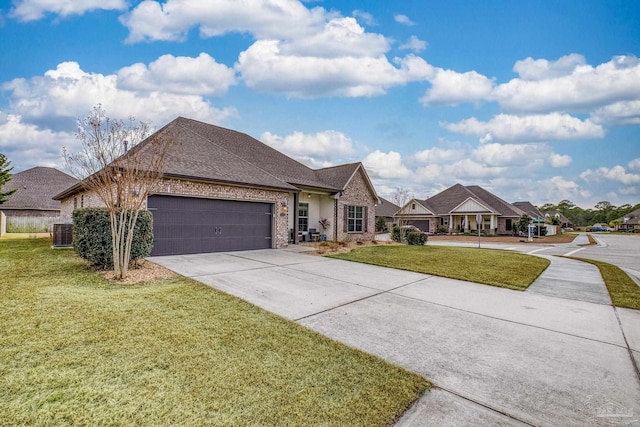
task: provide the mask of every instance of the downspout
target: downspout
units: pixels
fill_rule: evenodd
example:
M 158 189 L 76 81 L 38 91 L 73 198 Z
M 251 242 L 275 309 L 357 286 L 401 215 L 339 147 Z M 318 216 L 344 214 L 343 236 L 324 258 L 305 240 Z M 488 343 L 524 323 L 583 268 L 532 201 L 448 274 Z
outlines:
M 293 245 L 298 244 L 298 222 L 299 200 L 299 192 L 294 192 L 293 195 L 294 200 L 293 205 Z

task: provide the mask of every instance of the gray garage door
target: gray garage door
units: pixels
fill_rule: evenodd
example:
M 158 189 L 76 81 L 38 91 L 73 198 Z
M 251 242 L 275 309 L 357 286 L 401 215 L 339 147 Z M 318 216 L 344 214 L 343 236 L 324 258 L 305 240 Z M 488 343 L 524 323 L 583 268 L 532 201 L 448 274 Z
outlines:
M 151 256 L 261 249 L 272 248 L 272 204 L 265 203 L 155 195 L 148 198 L 148 207 L 153 215 L 154 243 Z
M 412 225 L 425 232 L 429 232 L 429 220 L 411 220 L 413 221 L 408 221 L 408 225 Z

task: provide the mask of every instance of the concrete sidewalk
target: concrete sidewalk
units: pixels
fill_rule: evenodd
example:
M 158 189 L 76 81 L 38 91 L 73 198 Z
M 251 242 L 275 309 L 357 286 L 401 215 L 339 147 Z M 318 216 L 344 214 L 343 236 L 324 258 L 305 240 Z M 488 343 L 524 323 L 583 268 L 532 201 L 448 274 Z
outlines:
M 611 305 L 611 300 L 605 284 L 598 268 L 594 265 L 579 261 L 560 257 L 535 254 L 538 256 L 548 259 L 551 263 L 549 267 L 528 287 L 527 292 L 537 293 L 556 297 L 596 303 L 601 304 Z
M 607 305 L 556 297 L 536 292 L 520 292 L 421 274 L 307 255 L 285 250 L 267 250 L 179 257 L 158 257 L 151 260 L 242 298 L 347 344 L 378 356 L 425 376 L 436 385 L 397 424 L 402 426 L 445 425 L 609 425 L 616 415 L 607 411 L 617 407 L 640 416 L 640 379 L 634 369 L 631 357 L 640 358 L 640 317 L 635 310 L 621 311 L 619 323 L 613 308 Z M 627 348 L 623 328 L 632 349 Z M 624 419 L 630 426 L 635 419 Z

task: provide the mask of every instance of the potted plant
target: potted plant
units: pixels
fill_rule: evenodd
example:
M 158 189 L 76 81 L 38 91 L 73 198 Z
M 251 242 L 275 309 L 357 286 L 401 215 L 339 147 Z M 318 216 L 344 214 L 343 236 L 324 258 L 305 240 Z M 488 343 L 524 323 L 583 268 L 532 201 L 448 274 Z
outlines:
M 324 232 L 331 226 L 330 221 L 326 218 L 322 218 L 319 222 Z M 328 240 L 327 239 L 327 235 L 324 233 L 321 236 L 321 240 L 324 241 Z

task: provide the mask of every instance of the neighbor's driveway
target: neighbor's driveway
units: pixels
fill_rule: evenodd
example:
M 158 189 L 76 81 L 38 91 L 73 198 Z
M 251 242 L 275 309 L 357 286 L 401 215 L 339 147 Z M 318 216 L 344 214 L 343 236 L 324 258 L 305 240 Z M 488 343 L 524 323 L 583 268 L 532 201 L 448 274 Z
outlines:
M 533 425 L 556 426 L 612 425 L 615 421 L 636 424 L 640 418 L 640 379 L 634 368 L 622 329 L 636 358 L 640 363 L 640 311 L 628 310 L 618 317 L 610 305 L 568 299 L 537 292 L 519 292 L 466 282 L 303 254 L 292 250 L 263 250 L 257 251 L 158 257 L 151 260 L 177 272 L 244 299 L 338 340 L 419 373 L 437 386 L 408 411 L 398 424 L 406 426 L 435 425 Z

